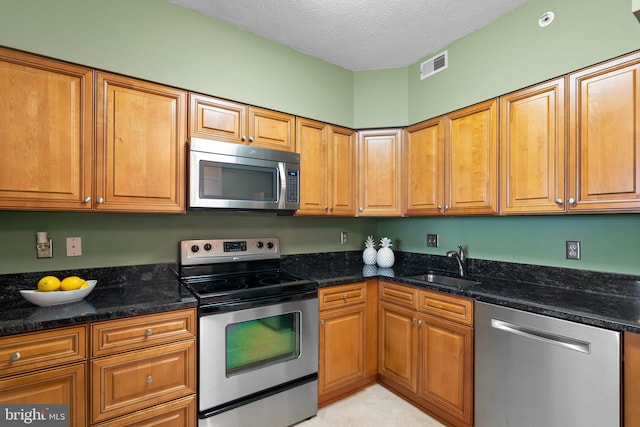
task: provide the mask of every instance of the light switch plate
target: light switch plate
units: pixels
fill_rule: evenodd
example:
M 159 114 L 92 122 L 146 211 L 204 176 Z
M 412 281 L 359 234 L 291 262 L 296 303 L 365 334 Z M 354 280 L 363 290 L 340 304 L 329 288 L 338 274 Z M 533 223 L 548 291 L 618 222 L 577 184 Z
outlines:
M 67 256 L 81 256 L 82 254 L 81 243 L 81 238 L 79 237 L 67 237 L 66 240 L 67 252 Z

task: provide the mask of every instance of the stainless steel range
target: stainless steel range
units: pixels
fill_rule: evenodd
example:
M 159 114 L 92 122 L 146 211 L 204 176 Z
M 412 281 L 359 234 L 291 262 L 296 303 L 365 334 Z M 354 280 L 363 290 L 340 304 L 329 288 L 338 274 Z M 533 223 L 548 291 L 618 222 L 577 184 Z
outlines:
M 279 269 L 280 247 L 278 238 L 255 238 L 251 239 L 218 239 L 181 241 L 180 279 L 183 285 L 195 295 L 199 302 L 199 364 L 198 405 L 199 427 L 259 425 L 263 427 L 285 427 L 314 416 L 317 410 L 318 328 L 319 318 L 316 282 L 297 278 L 284 273 Z

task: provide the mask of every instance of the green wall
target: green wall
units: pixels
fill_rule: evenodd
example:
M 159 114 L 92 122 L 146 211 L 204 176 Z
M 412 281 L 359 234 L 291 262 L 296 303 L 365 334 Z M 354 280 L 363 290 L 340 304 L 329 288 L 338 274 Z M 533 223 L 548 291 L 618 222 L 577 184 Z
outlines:
M 429 118 L 640 48 L 640 25 L 632 13 L 632 0 L 530 0 L 525 5 L 449 46 L 449 68 L 426 80 L 419 80 L 419 61 L 405 68 L 352 72 L 248 33 L 163 0 L 0 0 L 0 44 L 98 68 L 355 128 L 402 126 Z M 202 237 L 280 236 L 285 254 L 360 249 L 366 235 L 388 236 L 399 242 L 398 250 L 441 254 L 461 243 L 468 246 L 470 257 L 615 272 L 640 274 L 640 215 L 576 215 L 535 217 L 359 219 L 277 217 L 273 215 L 190 212 L 185 215 L 153 215 L 0 211 L 0 273 L 177 261 L 177 241 Z M 54 240 L 54 259 L 35 260 L 35 231 L 48 231 Z M 567 261 L 563 256 L 564 240 L 582 240 L 583 260 Z M 83 257 L 65 257 L 65 236 L 83 238 Z M 545 30 L 537 27 L 537 18 L 548 9 L 556 13 L 556 21 Z M 441 248 L 426 250 L 425 233 L 440 233 Z M 349 245 L 339 245 L 339 231 L 349 231 Z

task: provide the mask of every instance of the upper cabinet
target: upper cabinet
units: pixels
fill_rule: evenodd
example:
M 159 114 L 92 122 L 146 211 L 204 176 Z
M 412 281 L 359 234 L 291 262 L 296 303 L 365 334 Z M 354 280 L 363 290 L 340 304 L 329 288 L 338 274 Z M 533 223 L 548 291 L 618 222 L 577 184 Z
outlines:
M 298 118 L 296 122 L 297 151 L 300 155 L 301 163 L 301 194 L 300 209 L 295 213 L 299 215 L 331 215 L 354 216 L 356 212 L 355 205 L 355 131 L 303 118 Z
M 491 100 L 447 114 L 443 117 L 430 120 L 408 127 L 405 132 L 405 149 L 406 215 L 456 215 L 495 214 L 498 210 L 498 188 L 497 115 L 496 100 Z
M 569 157 L 570 169 L 569 192 L 569 212 L 636 211 L 640 208 L 640 52 L 580 71 L 569 76 L 570 103 L 569 108 L 570 140 Z
M 270 110 L 258 108 L 198 94 L 190 93 L 190 132 L 190 136 L 240 144 L 248 144 L 258 147 L 288 151 L 295 151 L 295 116 Z
M 362 131 L 358 132 L 358 144 L 357 148 L 358 164 L 358 216 L 402 216 L 401 200 L 402 166 L 402 129 L 386 129 L 382 130 Z
M 497 101 L 493 99 L 456 111 L 445 116 L 446 137 L 445 142 L 445 190 L 444 213 L 448 215 L 493 214 L 498 213 L 498 188 Z
M 0 157 L 0 207 L 6 209 L 70 210 L 91 210 L 93 126 L 92 70 L 87 68 L 0 48 L 0 143 L 3 153 Z
M 565 78 L 555 80 L 503 96 L 500 101 L 501 201 L 501 213 L 509 214 L 562 213 L 566 211 L 565 186 L 566 145 L 565 130 Z
M 185 91 L 107 73 L 97 73 L 96 188 L 96 210 L 116 212 L 185 212 L 185 178 L 186 110 L 187 96 Z

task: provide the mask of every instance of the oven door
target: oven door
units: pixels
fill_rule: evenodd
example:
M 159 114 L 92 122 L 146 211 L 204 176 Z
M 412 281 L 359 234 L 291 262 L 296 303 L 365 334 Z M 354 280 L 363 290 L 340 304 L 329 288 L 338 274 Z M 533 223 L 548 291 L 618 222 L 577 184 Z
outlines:
M 199 344 L 199 410 L 203 411 L 318 372 L 318 336 L 319 318 L 317 297 L 298 301 L 292 301 L 243 310 L 204 315 L 200 317 Z

